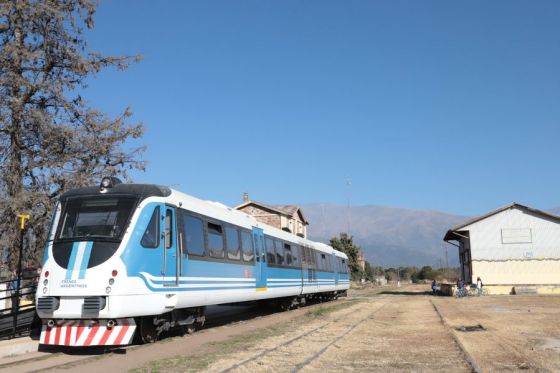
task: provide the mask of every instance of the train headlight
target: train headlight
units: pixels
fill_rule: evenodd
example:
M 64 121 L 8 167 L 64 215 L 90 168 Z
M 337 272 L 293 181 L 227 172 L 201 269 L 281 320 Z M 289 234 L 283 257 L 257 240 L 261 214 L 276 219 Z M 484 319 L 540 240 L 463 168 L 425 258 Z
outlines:
M 108 282 L 110 284 L 108 285 L 113 285 L 115 281 L 114 278 L 110 278 Z
M 44 287 L 42 290 L 43 294 L 46 294 L 48 289 L 46 288 L 48 287 Z
M 100 184 L 100 192 L 105 193 L 109 189 L 115 186 L 116 185 L 120 184 L 123 182 L 121 180 L 115 177 L 103 177 Z
M 110 293 L 112 289 L 111 286 L 107 286 L 105 290 L 108 295 Z
M 46 279 L 44 279 L 43 284 L 46 286 L 48 284 L 48 280 Z
M 101 182 L 101 188 L 110 188 L 111 186 L 111 179 L 108 177 L 104 177 Z

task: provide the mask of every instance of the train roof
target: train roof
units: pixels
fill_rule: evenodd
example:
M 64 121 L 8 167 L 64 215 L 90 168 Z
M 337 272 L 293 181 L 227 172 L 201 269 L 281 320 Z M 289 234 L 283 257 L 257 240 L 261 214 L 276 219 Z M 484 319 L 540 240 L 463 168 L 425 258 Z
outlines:
M 326 244 L 319 242 L 309 240 L 258 221 L 255 217 L 246 213 L 218 202 L 202 200 L 179 191 L 172 189 L 172 194 L 168 197 L 177 205 L 189 205 L 188 209 L 192 209 L 201 214 L 208 214 L 226 222 L 238 225 L 250 229 L 251 226 L 262 228 L 265 234 L 272 234 L 276 237 L 294 243 L 310 247 L 329 254 L 334 252 L 336 256 L 347 259 L 348 258 L 346 254 L 337 250 Z
M 69 198 L 78 196 L 97 195 L 103 194 L 104 195 L 133 195 L 141 198 L 142 199 L 154 196 L 159 197 L 167 197 L 171 195 L 171 190 L 169 187 L 151 184 L 117 184 L 103 193 L 100 192 L 100 187 L 98 186 L 87 187 L 72 189 L 61 195 L 60 200 L 63 201 Z
M 208 201 L 202 200 L 182 192 L 170 188 L 165 186 L 150 184 L 126 184 L 122 183 L 116 185 L 102 193 L 99 186 L 87 187 L 72 189 L 61 195 L 60 200 L 64 201 L 70 198 L 82 196 L 104 195 L 105 196 L 132 195 L 138 197 L 142 200 L 151 197 L 163 197 L 177 206 L 186 208 L 196 213 L 210 216 L 226 222 L 244 227 L 248 229 L 252 226 L 256 226 L 262 228 L 265 234 L 271 234 L 286 241 L 306 246 L 310 246 L 316 249 L 330 254 L 334 252 L 336 256 L 347 258 L 346 254 L 337 250 L 326 244 L 309 240 L 263 223 L 256 220 L 254 216 L 245 213 L 218 202 Z

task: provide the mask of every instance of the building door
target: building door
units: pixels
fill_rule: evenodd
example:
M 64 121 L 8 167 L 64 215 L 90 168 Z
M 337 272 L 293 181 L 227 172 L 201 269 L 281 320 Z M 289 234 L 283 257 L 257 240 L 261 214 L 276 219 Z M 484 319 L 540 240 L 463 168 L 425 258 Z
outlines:
M 178 283 L 178 273 L 177 269 L 178 265 L 176 238 L 175 219 L 175 211 L 173 207 L 167 206 L 163 210 L 162 220 L 165 221 L 163 225 L 164 229 L 162 234 L 163 244 L 162 273 L 164 286 L 176 286 Z
M 461 272 L 461 276 L 462 280 L 466 283 L 472 283 L 472 268 L 471 257 L 470 242 L 469 238 L 464 240 L 460 241 L 460 252 Z
M 467 283 L 472 283 L 472 274 L 471 259 L 470 240 L 467 240 L 465 244 L 464 251 L 464 259 L 465 257 L 464 264 L 465 268 L 464 269 L 465 279 L 463 280 Z
M 266 289 L 267 285 L 267 277 L 266 254 L 264 244 L 264 234 L 262 228 L 252 227 L 253 241 L 255 249 L 256 265 L 255 278 L 256 276 L 256 286 L 257 290 L 262 290 Z

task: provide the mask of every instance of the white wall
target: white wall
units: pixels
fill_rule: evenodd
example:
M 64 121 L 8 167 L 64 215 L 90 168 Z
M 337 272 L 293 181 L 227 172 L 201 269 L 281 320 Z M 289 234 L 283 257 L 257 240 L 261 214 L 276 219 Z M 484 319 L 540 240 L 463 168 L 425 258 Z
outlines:
M 511 208 L 465 227 L 460 230 L 468 230 L 470 234 L 472 265 L 473 272 L 472 277 L 474 283 L 479 275 L 486 284 L 560 284 L 560 224 L 551 219 L 515 208 Z

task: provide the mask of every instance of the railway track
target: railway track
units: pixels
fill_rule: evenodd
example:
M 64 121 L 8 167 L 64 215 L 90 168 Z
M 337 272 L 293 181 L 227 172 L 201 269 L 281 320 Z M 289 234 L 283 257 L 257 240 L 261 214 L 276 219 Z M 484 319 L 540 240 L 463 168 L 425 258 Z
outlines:
M 101 347 L 96 347 L 82 348 L 70 350 L 63 347 L 49 347 L 41 351 L 11 358 L 7 358 L 0 360 L 0 372 L 8 372 L 12 373 L 19 372 L 49 371 L 64 368 L 71 364 L 83 363 L 89 360 L 98 358 L 108 354 L 125 354 L 130 350 L 141 348 L 157 348 L 157 342 L 152 345 L 133 345 L 107 348 Z M 223 307 L 218 307 L 218 311 L 214 311 L 213 316 L 208 318 L 202 332 L 211 331 L 220 327 L 232 325 L 257 318 L 270 316 L 279 312 L 268 308 L 260 308 L 253 306 L 227 306 Z M 164 340 L 182 335 L 178 333 L 169 333 L 162 338 Z M 322 305 L 320 304 L 311 304 L 303 308 L 311 310 Z M 219 310 L 219 308 L 224 308 L 227 310 Z M 196 333 L 191 337 L 196 338 Z
M 481 373 L 482 371 L 478 365 L 475 360 L 455 333 L 452 328 L 443 315 L 439 309 L 431 299 L 430 301 L 435 311 L 438 315 L 442 323 L 446 328 L 453 339 L 461 351 L 466 361 L 472 369 L 473 373 Z
M 309 340 L 316 344 L 319 339 L 320 343 L 320 348 L 314 348 L 311 355 L 306 357 L 303 361 L 296 362 L 289 359 L 284 359 L 285 364 L 282 366 L 286 370 L 290 370 L 293 372 L 298 372 L 312 364 L 316 360 L 333 345 L 342 339 L 364 322 L 370 319 L 388 303 L 387 301 L 375 309 L 367 313 L 366 317 L 359 317 L 357 321 L 353 317 L 357 311 L 353 306 L 341 312 L 344 312 L 335 319 L 325 322 L 271 348 L 266 349 L 227 368 L 222 370 L 221 373 L 230 373 L 239 370 L 241 371 L 250 370 L 252 365 L 262 366 L 266 360 L 271 360 L 281 359 L 286 356 L 290 355 L 289 350 L 296 344 L 302 344 L 306 345 Z M 329 335 L 328 336 L 322 335 L 325 329 L 335 325 L 342 326 L 335 336 Z

